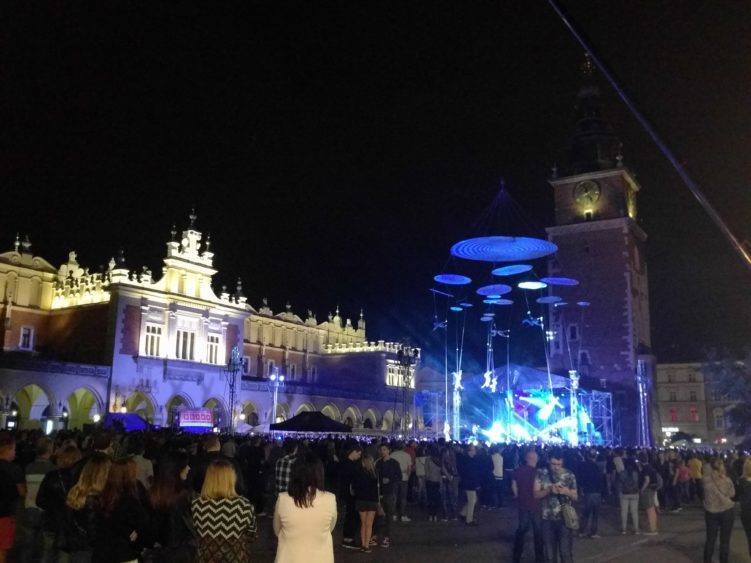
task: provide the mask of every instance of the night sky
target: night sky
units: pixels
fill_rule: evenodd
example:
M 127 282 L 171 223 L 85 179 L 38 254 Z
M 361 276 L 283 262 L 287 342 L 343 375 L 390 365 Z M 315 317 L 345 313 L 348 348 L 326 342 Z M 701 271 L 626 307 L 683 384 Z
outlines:
M 17 231 L 30 234 L 36 252 L 58 266 L 75 249 L 82 264 L 97 267 L 123 247 L 131 268 L 146 264 L 158 272 L 172 222 L 184 229 L 190 208 L 196 205 L 199 229 L 212 233 L 218 284 L 232 285 L 239 274 L 253 306 L 266 295 L 277 312 L 288 299 L 299 314 L 313 308 L 321 321 L 338 303 L 353 320 L 364 306 L 370 338 L 396 339 L 406 335 L 421 343 L 431 327 L 430 278 L 444 266 L 451 242 L 472 234 L 503 180 L 533 229 L 551 223 L 553 190 L 546 183 L 552 163 L 564 161 L 567 138 L 572 128 L 582 51 L 545 2 L 243 2 L 235 4 L 154 2 L 5 4 L 0 75 L 0 175 L 4 200 L 0 213 L 0 239 L 8 250 Z M 564 2 L 588 36 L 741 239 L 751 239 L 751 16 L 742 2 L 629 2 Z M 705 347 L 741 347 L 751 335 L 750 274 L 616 96 L 603 84 L 607 116 L 623 140 L 625 160 L 641 181 L 640 222 L 650 237 L 648 256 L 654 348 L 660 360 L 700 359 Z

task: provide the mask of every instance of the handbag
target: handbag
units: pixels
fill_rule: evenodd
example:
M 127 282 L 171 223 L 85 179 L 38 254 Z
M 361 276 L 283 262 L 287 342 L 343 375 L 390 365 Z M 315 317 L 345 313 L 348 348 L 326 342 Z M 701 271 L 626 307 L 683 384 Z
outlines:
M 562 505 L 561 511 L 565 527 L 571 530 L 579 530 L 579 519 L 578 514 L 576 510 L 573 505 L 566 503 Z

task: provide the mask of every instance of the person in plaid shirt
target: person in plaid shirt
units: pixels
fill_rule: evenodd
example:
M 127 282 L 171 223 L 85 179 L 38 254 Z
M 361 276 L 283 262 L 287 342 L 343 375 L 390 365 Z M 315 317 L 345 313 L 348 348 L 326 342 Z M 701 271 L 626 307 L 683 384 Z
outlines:
M 276 462 L 275 469 L 275 476 L 276 490 L 277 494 L 288 491 L 291 478 L 292 467 L 295 463 L 298 446 L 296 440 L 288 439 L 283 443 L 283 450 L 285 455 Z

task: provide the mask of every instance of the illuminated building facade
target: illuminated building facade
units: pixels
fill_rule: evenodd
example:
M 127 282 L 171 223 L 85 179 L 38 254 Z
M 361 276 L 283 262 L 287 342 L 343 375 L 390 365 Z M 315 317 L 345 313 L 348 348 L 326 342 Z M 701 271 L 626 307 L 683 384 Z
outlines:
M 406 378 L 396 359 L 400 345 L 383 341 L 367 342 L 363 312 L 355 325 L 338 311 L 320 323 L 309 310 L 304 320 L 287 307 L 276 314 L 265 299 L 257 310 L 248 303 L 239 280 L 231 293 L 224 288 L 217 294 L 213 288 L 213 253 L 209 242 L 195 226 L 195 214 L 179 238 L 173 228 L 160 276 L 146 268 L 128 270 L 122 253 L 96 274 L 79 264 L 76 252 L 71 252 L 66 263 L 57 268 L 33 254 L 29 240 L 16 240 L 12 251 L 0 254 L 0 330 L 2 346 L 0 357 L 0 408 L 7 417 L 15 412 L 20 426 L 65 425 L 76 428 L 107 412 L 135 412 L 157 425 L 171 425 L 180 409 L 205 407 L 214 410 L 217 425 L 227 427 L 230 413 L 227 363 L 235 346 L 243 357 L 236 376 L 235 425 L 240 430 L 258 429 L 306 410 L 316 410 L 356 428 L 397 429 L 411 425 L 413 412 L 403 413 L 404 379 L 414 388 L 414 377 Z M 277 413 L 273 411 L 269 375 L 285 375 L 278 392 Z

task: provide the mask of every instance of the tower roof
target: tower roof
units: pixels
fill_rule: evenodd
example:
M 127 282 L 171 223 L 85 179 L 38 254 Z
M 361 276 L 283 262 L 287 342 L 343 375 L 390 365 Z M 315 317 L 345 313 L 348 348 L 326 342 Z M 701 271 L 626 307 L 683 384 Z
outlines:
M 581 67 L 582 85 L 577 95 L 576 104 L 576 123 L 570 141 L 568 159 L 567 173 L 571 175 L 614 168 L 620 164 L 621 142 L 614 132 L 610 123 L 603 118 L 601 93 L 596 81 L 595 67 L 587 54 Z

